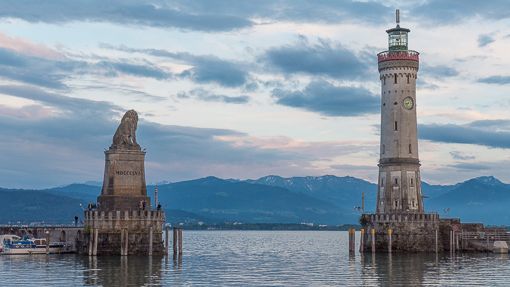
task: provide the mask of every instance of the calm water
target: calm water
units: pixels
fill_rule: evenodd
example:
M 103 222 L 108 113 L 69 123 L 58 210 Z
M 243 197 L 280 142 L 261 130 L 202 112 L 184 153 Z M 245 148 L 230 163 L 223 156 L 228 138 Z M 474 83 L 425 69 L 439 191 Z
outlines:
M 361 256 L 358 252 L 353 256 L 348 254 L 348 232 L 287 231 L 183 231 L 183 258 L 153 256 L 127 257 L 91 257 L 72 254 L 62 255 L 0 256 L 0 286 L 272 286 L 485 286 L 510 286 L 510 262 L 508 255 L 466 254 L 451 257 L 447 254 L 381 254 Z

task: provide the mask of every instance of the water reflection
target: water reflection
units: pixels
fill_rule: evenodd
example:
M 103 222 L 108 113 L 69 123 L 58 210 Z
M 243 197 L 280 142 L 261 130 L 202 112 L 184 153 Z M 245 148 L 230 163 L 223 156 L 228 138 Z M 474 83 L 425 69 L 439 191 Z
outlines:
M 84 266 L 83 274 L 83 278 L 85 285 L 92 286 L 134 286 L 157 285 L 162 285 L 161 281 L 164 258 L 163 256 L 80 256 L 79 258 Z
M 0 286 L 170 286 L 474 286 L 507 286 L 510 281 L 510 262 L 508 254 L 469 253 L 465 254 L 401 254 L 348 252 L 348 233 L 339 232 L 225 231 L 187 232 L 183 248 L 185 252 L 180 256 L 107 256 L 93 257 L 68 254 L 64 255 L 0 256 Z

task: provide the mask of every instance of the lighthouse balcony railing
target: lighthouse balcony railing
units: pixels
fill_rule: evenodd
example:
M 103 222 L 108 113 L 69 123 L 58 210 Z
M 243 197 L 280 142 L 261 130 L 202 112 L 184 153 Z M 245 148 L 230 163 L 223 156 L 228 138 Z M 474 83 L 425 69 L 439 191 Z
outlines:
M 378 62 L 380 62 L 392 60 L 406 60 L 419 61 L 419 54 L 417 51 L 409 50 L 397 50 L 393 51 L 384 51 L 377 54 L 378 58 Z

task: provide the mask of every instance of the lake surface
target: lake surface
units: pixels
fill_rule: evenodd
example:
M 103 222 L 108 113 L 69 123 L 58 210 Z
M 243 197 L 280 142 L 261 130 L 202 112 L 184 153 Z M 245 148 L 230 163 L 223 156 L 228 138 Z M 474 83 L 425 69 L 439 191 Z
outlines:
M 353 255 L 348 253 L 348 232 L 322 231 L 185 231 L 183 233 L 183 256 L 174 260 L 173 256 L 90 257 L 73 254 L 56 255 L 0 256 L 0 286 L 463 286 L 510 286 L 510 261 L 507 255 L 497 255 L 482 253 L 470 253 L 451 256 L 447 254 L 363 254 L 357 252 Z

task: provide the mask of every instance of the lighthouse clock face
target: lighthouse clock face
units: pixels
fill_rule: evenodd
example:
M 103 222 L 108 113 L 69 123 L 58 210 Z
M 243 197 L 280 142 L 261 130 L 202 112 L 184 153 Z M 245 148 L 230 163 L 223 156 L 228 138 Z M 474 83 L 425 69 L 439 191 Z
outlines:
M 413 107 L 413 99 L 409 97 L 408 97 L 404 99 L 403 104 L 406 109 L 411 110 Z

